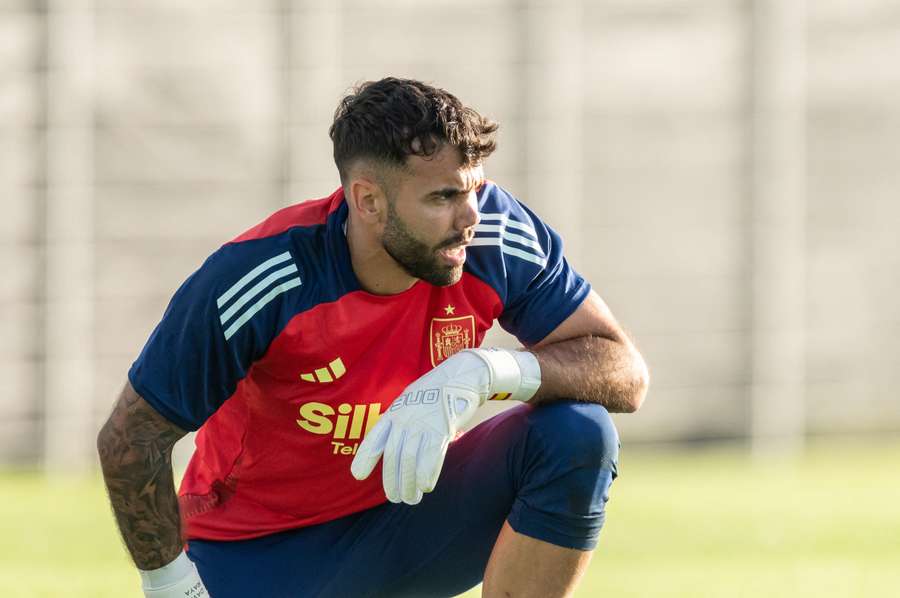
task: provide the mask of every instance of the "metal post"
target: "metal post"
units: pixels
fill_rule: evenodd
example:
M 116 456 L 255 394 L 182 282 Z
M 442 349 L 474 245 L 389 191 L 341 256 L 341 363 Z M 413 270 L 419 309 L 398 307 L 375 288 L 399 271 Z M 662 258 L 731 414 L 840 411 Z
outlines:
M 757 0 L 753 3 L 752 42 L 752 118 L 751 149 L 752 171 L 751 194 L 752 212 L 751 233 L 752 255 L 751 261 L 752 339 L 751 435 L 753 453 L 762 456 L 799 450 L 803 446 L 805 422 L 805 383 L 806 169 L 805 83 L 806 79 L 806 9 L 804 0 Z
M 338 179 L 332 159 L 332 146 L 328 136 L 328 130 L 342 91 L 349 82 L 342 79 L 342 36 L 341 25 L 344 6 L 340 1 L 322 3 L 311 0 L 289 3 L 287 18 L 291 20 L 285 58 L 287 63 L 284 113 L 285 127 L 290 136 L 287 145 L 286 192 L 285 205 L 322 196 L 333 191 Z
M 526 164 L 524 176 L 528 196 L 523 200 L 533 203 L 547 220 L 563 234 L 567 253 L 576 263 L 581 253 L 580 219 L 583 196 L 583 79 L 585 72 L 580 0 L 549 2 L 545 0 L 529 0 L 526 9 L 525 35 L 528 43 L 524 46 L 525 90 Z
M 94 17 L 92 0 L 50 0 L 47 4 L 47 49 L 46 198 L 45 225 L 44 372 L 45 413 L 44 462 L 48 470 L 85 468 L 91 461 L 93 452 L 94 326 L 94 254 L 93 165 L 94 151 L 93 113 L 94 109 L 94 72 L 93 57 Z

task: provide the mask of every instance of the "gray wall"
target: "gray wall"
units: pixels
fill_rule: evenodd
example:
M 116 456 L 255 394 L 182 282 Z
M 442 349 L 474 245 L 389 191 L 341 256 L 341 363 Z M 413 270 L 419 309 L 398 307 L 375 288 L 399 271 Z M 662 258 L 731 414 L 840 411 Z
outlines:
M 754 192 L 754 106 L 760 22 L 750 1 L 704 0 L 369 2 L 130 2 L 32 2 L 0 0 L 0 263 L 4 272 L 0 303 L 0 462 L 79 464 L 90 458 L 93 431 L 105 417 L 130 365 L 179 283 L 216 247 L 283 205 L 326 195 L 337 186 L 327 131 L 336 102 L 351 83 L 391 74 L 421 78 L 449 89 L 502 124 L 499 149 L 486 166 L 490 177 L 518 194 L 564 234 L 572 263 L 588 277 L 635 339 L 651 365 L 653 388 L 641 413 L 617 418 L 625 441 L 745 437 L 750 433 L 755 361 L 767 335 L 754 316 Z M 881 0 L 834 0 L 807 4 L 804 147 L 796 159 L 804 173 L 802 238 L 802 317 L 801 391 L 793 399 L 804 406 L 808 433 L 900 432 L 900 301 L 900 208 L 895 200 L 900 184 L 900 4 Z M 508 345 L 508 337 L 491 334 L 491 341 Z

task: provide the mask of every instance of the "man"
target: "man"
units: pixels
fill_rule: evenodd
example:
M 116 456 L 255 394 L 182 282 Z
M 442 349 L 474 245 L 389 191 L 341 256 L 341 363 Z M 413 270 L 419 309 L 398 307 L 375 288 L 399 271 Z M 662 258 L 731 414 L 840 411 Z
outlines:
M 570 594 L 591 559 L 616 467 L 618 440 L 607 411 L 632 412 L 642 403 L 648 381 L 646 365 L 601 300 L 563 258 L 561 238 L 504 189 L 484 179 L 483 162 L 493 150 L 496 126 L 447 92 L 417 81 L 390 78 L 361 85 L 340 103 L 330 132 L 342 186 L 328 197 L 287 207 L 219 249 L 180 287 L 130 372 L 129 380 L 97 441 L 104 474 L 119 528 L 141 574 L 145 596 L 453 596 L 484 580 L 484 596 L 561 596 Z M 198 430 L 195 451 L 176 499 L 171 468 L 171 447 L 187 430 Z M 478 349 L 495 318 L 529 348 L 516 351 Z M 459 435 L 478 407 L 491 398 L 526 402 Z

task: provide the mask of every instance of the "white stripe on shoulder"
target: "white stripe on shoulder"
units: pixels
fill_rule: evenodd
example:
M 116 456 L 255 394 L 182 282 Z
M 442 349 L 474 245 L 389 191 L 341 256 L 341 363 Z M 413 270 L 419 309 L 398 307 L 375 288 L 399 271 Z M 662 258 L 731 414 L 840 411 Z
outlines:
M 475 229 L 475 236 L 478 237 L 480 232 L 496 232 L 501 234 L 503 238 L 517 243 L 523 245 L 532 249 L 541 256 L 544 256 L 544 251 L 538 242 L 529 238 L 511 232 L 507 230 L 502 226 L 494 225 L 486 225 L 478 224 Z
M 515 220 L 511 218 L 506 214 L 500 213 L 480 213 L 480 224 L 475 227 L 482 226 L 481 222 L 500 222 L 499 226 L 504 227 L 513 228 L 526 233 L 538 240 L 538 235 L 533 227 L 527 224 Z M 493 226 L 485 224 L 484 226 Z
M 527 261 L 534 263 L 542 267 L 546 266 L 547 260 L 543 255 L 539 256 L 532 253 L 509 245 L 505 243 L 505 239 L 500 237 L 475 237 L 470 244 L 472 246 L 496 246 L 500 248 L 503 253 Z
M 480 213 L 479 216 L 481 221 L 503 221 L 509 218 L 507 215 L 502 213 Z
M 517 229 L 531 235 L 535 238 L 538 238 L 537 234 L 534 229 L 534 228 L 526 224 L 510 219 L 506 223 L 509 228 Z
M 254 268 L 239 280 L 217 299 L 217 307 L 220 308 L 226 303 L 244 287 L 258 276 L 275 265 L 282 263 L 291 259 L 290 251 L 286 251 L 265 261 Z
M 547 259 L 519 249 L 502 244 L 501 249 L 504 253 L 536 264 L 543 268 L 547 263 Z
M 251 288 L 238 299 L 224 312 L 220 314 L 220 321 L 223 325 L 235 315 L 242 307 L 277 280 L 284 278 L 298 271 L 297 266 L 293 263 L 285 267 L 271 273 Z
M 230 339 L 238 330 L 258 312 L 276 297 L 285 292 L 301 285 L 302 283 L 299 277 L 295 277 L 289 279 L 281 284 L 274 287 L 247 310 L 225 330 L 224 335 L 226 340 Z

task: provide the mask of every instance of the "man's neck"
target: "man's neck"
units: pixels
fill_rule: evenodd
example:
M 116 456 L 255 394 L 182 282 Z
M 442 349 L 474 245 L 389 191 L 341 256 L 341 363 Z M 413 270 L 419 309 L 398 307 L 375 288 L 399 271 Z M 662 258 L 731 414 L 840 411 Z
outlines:
M 392 295 L 400 293 L 412 287 L 418 280 L 404 271 L 399 265 L 386 251 L 376 236 L 353 218 L 348 215 L 346 233 L 352 267 L 361 287 L 368 292 L 379 295 Z

